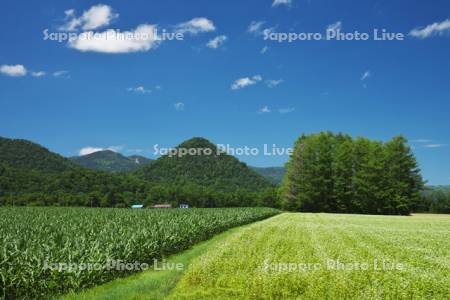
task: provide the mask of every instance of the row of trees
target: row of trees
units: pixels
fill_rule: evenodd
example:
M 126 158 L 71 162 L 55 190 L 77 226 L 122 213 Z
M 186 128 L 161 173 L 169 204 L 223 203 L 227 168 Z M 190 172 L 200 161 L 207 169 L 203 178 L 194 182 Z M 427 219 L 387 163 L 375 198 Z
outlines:
M 360 138 L 354 139 L 347 135 L 324 132 L 313 135 L 303 135 L 296 141 L 294 151 L 287 165 L 287 171 L 280 189 L 274 187 L 235 158 L 227 155 L 172 158 L 165 157 L 138 172 L 118 175 L 84 169 L 72 164 L 65 159 L 38 146 L 20 141 L 0 140 L 0 149 L 4 150 L 0 156 L 0 205 L 48 205 L 104 207 L 128 207 L 133 204 L 142 203 L 148 206 L 159 203 L 170 203 L 174 205 L 186 203 L 196 207 L 260 206 L 276 207 L 296 211 L 384 214 L 407 214 L 414 211 L 446 212 L 448 195 L 420 193 L 423 183 L 415 158 L 403 137 L 396 137 L 386 143 Z M 186 147 L 214 147 L 207 140 L 196 138 L 182 144 Z
M 415 158 L 403 137 L 399 136 L 385 143 L 377 141 L 372 141 L 362 137 L 354 139 L 347 135 L 323 132 L 315 135 L 303 135 L 296 141 L 293 153 L 287 165 L 287 173 L 281 187 L 281 204 L 284 209 L 295 211 L 353 213 L 376 214 L 409 214 L 411 210 L 418 202 L 423 183 Z
M 82 169 L 71 170 L 55 173 L 50 173 L 31 170 L 17 169 L 0 165 L 0 205 L 65 206 L 108 207 L 128 207 L 133 204 L 141 203 L 147 206 L 160 203 L 169 203 L 175 206 L 182 203 L 186 203 L 196 207 L 264 206 L 276 207 L 277 194 L 275 188 L 270 187 L 256 191 L 240 188 L 228 192 L 219 190 L 213 187 L 191 183 L 179 184 L 171 184 L 153 183 L 139 178 L 131 174 L 123 175 L 118 175 Z
M 450 192 L 448 189 L 436 188 L 436 189 L 424 191 L 421 195 L 421 199 L 414 209 L 415 212 L 428 213 L 441 213 L 450 214 Z

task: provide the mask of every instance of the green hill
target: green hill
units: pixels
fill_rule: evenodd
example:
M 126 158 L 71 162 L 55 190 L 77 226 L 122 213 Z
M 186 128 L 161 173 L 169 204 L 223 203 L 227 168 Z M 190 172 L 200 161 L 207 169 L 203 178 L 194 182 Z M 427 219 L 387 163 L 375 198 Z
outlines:
M 287 170 L 283 167 L 251 167 L 251 169 L 252 169 L 260 175 L 266 178 L 276 185 L 280 184 Z
M 0 138 L 0 205 L 50 205 L 85 206 L 114 206 L 127 204 L 133 200 L 137 191 L 143 189 L 144 183 L 136 178 L 114 175 L 82 168 L 71 161 L 37 144 L 24 140 L 16 140 L 4 138 Z
M 30 141 L 18 139 L 9 139 L 0 137 L 0 165 L 7 167 L 22 169 L 45 172 L 60 172 L 79 168 L 75 164 L 58 154 L 54 153 L 43 147 Z
M 141 156 L 135 156 L 127 157 L 123 155 L 109 150 L 105 150 L 92 153 L 87 155 L 75 157 L 71 157 L 70 160 L 79 165 L 86 168 L 94 170 L 110 172 L 116 173 L 117 172 L 128 172 L 133 171 L 152 160 Z
M 125 158 L 136 164 L 136 160 L 143 164 L 141 168 L 131 172 L 117 174 L 93 170 L 79 166 L 70 160 L 52 152 L 43 147 L 28 141 L 1 138 L 0 143 L 0 205 L 75 206 L 128 207 L 132 204 L 142 203 L 148 206 L 158 203 L 170 203 L 175 206 L 181 203 L 187 203 L 192 206 L 199 207 L 260 206 L 275 206 L 276 194 L 271 183 L 232 156 L 224 154 L 208 156 L 162 157 L 150 163 L 139 157 Z M 217 147 L 204 139 L 195 138 L 178 146 L 184 148 L 209 148 L 214 154 Z M 113 153 L 107 153 L 108 157 L 123 158 Z
M 272 186 L 270 182 L 233 156 L 223 153 L 218 153 L 217 147 L 206 139 L 197 137 L 184 142 L 175 148 L 179 154 L 184 150 L 188 151 L 195 150 L 198 155 L 166 155 L 159 158 L 151 164 L 145 166 L 137 171 L 139 177 L 151 182 L 175 185 L 182 185 L 191 184 L 211 188 L 217 191 L 233 191 L 239 189 L 243 189 L 253 191 L 264 189 Z M 208 151 L 211 153 L 209 156 Z

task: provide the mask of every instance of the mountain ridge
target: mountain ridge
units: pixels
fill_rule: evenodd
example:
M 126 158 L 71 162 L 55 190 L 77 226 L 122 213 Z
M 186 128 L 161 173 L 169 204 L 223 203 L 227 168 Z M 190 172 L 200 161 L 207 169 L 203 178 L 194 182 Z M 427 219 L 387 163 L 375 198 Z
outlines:
M 145 166 L 137 171 L 138 176 L 143 179 L 153 182 L 163 182 L 177 185 L 192 184 L 209 187 L 222 191 L 226 191 L 238 189 L 257 190 L 272 187 L 272 184 L 265 178 L 258 174 L 244 163 L 240 161 L 235 157 L 222 152 L 218 151 L 217 146 L 205 138 L 195 137 L 183 142 L 174 148 L 176 152 L 162 156 L 152 163 Z M 195 152 L 191 150 L 193 149 L 203 153 L 180 155 L 182 151 Z
M 81 156 L 70 157 L 69 159 L 76 164 L 89 169 L 108 172 L 116 173 L 129 172 L 133 171 L 137 169 L 143 165 L 152 161 L 151 159 L 146 158 L 142 156 L 134 155 L 128 157 L 116 152 L 109 150 L 102 150 L 89 154 Z

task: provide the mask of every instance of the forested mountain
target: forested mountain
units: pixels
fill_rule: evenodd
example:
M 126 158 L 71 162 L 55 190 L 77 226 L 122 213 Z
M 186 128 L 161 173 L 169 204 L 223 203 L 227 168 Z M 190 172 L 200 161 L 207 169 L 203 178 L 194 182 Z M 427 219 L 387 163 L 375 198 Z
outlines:
M 264 177 L 270 181 L 275 184 L 279 184 L 281 183 L 286 172 L 286 169 L 283 167 L 249 167 L 252 169 L 260 175 Z
M 141 166 L 151 161 L 150 159 L 140 156 L 135 156 L 127 157 L 119 153 L 114 152 L 109 150 L 95 152 L 84 156 L 71 157 L 70 160 L 77 164 L 83 167 L 94 170 L 110 172 L 116 173 L 123 172 L 129 172 L 135 170 Z
M 243 189 L 251 191 L 256 191 L 272 187 L 271 183 L 234 157 L 225 153 L 219 151 L 215 145 L 203 138 L 193 138 L 177 146 L 173 154 L 165 155 L 150 164 L 145 166 L 137 171 L 139 177 L 151 182 L 178 185 L 192 184 L 204 187 L 210 188 L 216 191 L 232 191 L 238 189 Z M 184 151 L 191 152 L 191 154 L 179 155 Z
M 75 164 L 68 159 L 56 154 L 37 144 L 24 140 L 16 140 L 0 138 L 0 205 L 62 205 L 85 206 L 111 206 L 124 205 L 125 199 L 132 202 L 137 194 L 144 191 L 145 183 L 136 178 L 112 175 L 102 172 L 91 171 Z
M 0 165 L 7 166 L 14 168 L 46 172 L 58 172 L 76 169 L 78 168 L 77 166 L 62 156 L 52 152 L 45 148 L 39 145 L 26 140 L 16 139 L 9 139 L 0 137 Z
M 156 176 L 149 176 L 148 170 L 131 172 L 124 174 L 115 174 L 87 169 L 74 164 L 73 162 L 38 145 L 27 141 L 0 138 L 0 205 L 36 205 L 127 207 L 132 204 L 141 203 L 147 206 L 157 203 L 170 203 L 175 206 L 181 203 L 186 203 L 196 207 L 259 206 L 276 206 L 276 191 L 266 180 L 252 171 L 233 157 L 221 155 L 212 160 L 200 158 L 201 163 L 195 159 L 192 165 L 176 158 L 161 158 L 155 171 Z M 201 168 L 202 177 L 196 172 L 191 172 L 190 168 Z M 143 169 L 153 166 L 150 162 Z

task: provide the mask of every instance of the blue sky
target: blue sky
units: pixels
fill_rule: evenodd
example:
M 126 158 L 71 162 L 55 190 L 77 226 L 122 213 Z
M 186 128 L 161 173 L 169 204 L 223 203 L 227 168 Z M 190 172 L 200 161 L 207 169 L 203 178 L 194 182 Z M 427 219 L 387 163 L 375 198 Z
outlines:
M 264 144 L 290 147 L 300 134 L 328 130 L 383 140 L 402 134 L 410 140 L 426 179 L 432 184 L 450 184 L 450 4 L 447 0 L 425 1 L 334 1 L 312 0 L 196 1 L 39 1 L 5 0 L 0 11 L 0 25 L 3 29 L 0 50 L 0 136 L 29 139 L 65 156 L 77 155 L 82 148 L 110 148 L 128 155 L 138 153 L 152 158 L 154 144 L 169 148 L 193 136 L 203 136 L 216 143 L 240 147 L 247 146 L 262 149 Z M 128 41 L 107 42 L 74 40 L 70 42 L 44 40 L 44 29 L 51 33 L 73 33 L 80 37 L 84 32 L 102 33 L 109 29 L 132 32 L 154 29 L 183 34 L 183 40 L 157 42 L 150 38 L 133 43 Z M 334 40 L 279 42 L 264 38 L 266 33 L 325 33 L 328 27 L 344 33 L 367 32 L 372 36 L 368 41 L 338 41 Z M 243 161 L 256 166 L 282 166 L 288 156 L 259 156 L 239 156 Z M 405 34 L 403 41 L 373 41 L 373 29 Z

